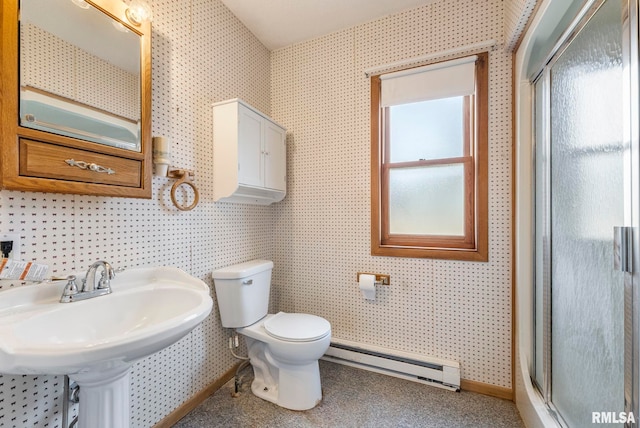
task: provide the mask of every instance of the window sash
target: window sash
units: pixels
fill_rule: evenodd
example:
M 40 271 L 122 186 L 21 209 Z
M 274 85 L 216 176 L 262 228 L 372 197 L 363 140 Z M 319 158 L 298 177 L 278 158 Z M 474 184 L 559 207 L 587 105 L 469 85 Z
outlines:
M 475 172 L 474 161 L 471 156 L 464 157 L 429 160 L 422 160 L 410 162 L 392 163 L 383 164 L 381 174 L 381 190 L 382 234 L 381 241 L 382 245 L 393 245 L 444 248 L 461 248 L 470 249 L 475 247 L 474 224 L 475 203 L 474 178 Z M 464 225 L 464 232 L 463 236 L 443 235 L 390 234 L 390 193 L 389 177 L 391 169 L 404 169 L 420 167 L 428 167 L 462 164 L 464 171 L 464 190 L 465 194 L 463 211 Z
M 475 173 L 473 151 L 473 95 L 464 96 L 463 109 L 463 157 L 457 158 L 448 158 L 391 163 L 391 148 L 390 111 L 389 107 L 382 107 L 382 123 L 384 131 L 384 137 L 380 144 L 383 146 L 383 157 L 380 174 L 381 178 L 381 244 L 391 246 L 471 249 L 475 248 L 475 226 L 474 222 L 475 214 L 475 185 L 474 181 Z M 464 166 L 464 177 L 465 193 L 463 213 L 464 223 L 464 236 L 436 235 L 390 234 L 390 216 L 389 171 L 393 168 L 407 168 L 454 164 L 461 162 Z
M 474 95 L 464 96 L 463 111 L 463 156 L 468 157 L 474 156 L 472 148 L 473 144 L 475 108 L 475 99 Z M 382 129 L 382 140 L 378 143 L 383 147 L 381 165 L 400 165 L 403 163 L 397 162 L 392 164 L 390 161 L 391 157 L 391 128 L 387 126 L 390 122 L 390 111 L 389 107 L 382 107 L 380 122 Z M 446 158 L 436 158 L 438 159 L 426 160 L 428 162 L 437 162 L 442 160 L 446 161 Z

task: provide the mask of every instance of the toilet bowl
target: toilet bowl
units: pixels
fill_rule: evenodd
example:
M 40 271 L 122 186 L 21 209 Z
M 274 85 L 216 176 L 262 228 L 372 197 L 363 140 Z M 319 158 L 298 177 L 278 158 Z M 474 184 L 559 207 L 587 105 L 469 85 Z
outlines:
M 254 370 L 254 378 L 251 388 L 254 395 L 288 409 L 297 410 L 306 410 L 315 407 L 322 399 L 321 385 L 318 360 L 329 348 L 331 337 L 331 327 L 328 321 L 318 316 L 307 314 L 281 312 L 274 314 L 267 314 L 271 278 L 272 262 L 264 260 L 255 260 L 217 270 L 212 273 L 222 325 L 227 328 L 235 328 L 237 332 L 245 338 L 250 362 Z
M 251 386 L 252 393 L 257 396 L 285 408 L 296 410 L 306 410 L 315 407 L 322 399 L 321 385 L 318 360 L 326 351 L 330 345 L 331 333 L 330 324 L 325 319 L 312 315 L 281 312 L 277 314 L 269 314 L 253 325 L 238 329 L 237 332 L 245 337 L 250 361 L 254 369 L 254 380 Z M 306 330 L 302 327 L 311 327 Z

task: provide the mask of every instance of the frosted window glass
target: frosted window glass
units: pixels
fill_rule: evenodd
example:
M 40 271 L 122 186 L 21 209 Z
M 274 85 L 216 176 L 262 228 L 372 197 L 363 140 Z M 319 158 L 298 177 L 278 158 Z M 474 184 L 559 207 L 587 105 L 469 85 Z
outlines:
M 390 234 L 441 235 L 462 236 L 464 232 L 464 165 L 445 165 L 415 168 L 391 169 L 389 176 L 389 206 Z
M 551 71 L 551 220 L 552 242 L 551 276 L 552 286 L 552 401 L 565 421 L 572 427 L 594 426 L 590 418 L 594 411 L 620 412 L 624 410 L 624 378 L 623 373 L 624 323 L 623 273 L 613 270 L 612 228 L 624 224 L 624 192 L 623 98 L 621 2 L 609 0 L 605 3 L 554 64 Z
M 459 157 L 463 155 L 463 105 L 464 97 L 454 97 L 389 107 L 390 111 L 390 162 L 399 162 Z

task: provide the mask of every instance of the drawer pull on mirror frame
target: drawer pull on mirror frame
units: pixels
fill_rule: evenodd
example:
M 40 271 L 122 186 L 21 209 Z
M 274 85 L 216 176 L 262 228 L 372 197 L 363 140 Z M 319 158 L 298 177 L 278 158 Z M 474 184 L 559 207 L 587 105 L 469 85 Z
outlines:
M 64 162 L 73 167 L 77 167 L 84 170 L 88 170 L 100 173 L 115 174 L 115 170 L 92 163 L 87 162 L 83 161 L 76 161 L 73 159 L 68 159 Z

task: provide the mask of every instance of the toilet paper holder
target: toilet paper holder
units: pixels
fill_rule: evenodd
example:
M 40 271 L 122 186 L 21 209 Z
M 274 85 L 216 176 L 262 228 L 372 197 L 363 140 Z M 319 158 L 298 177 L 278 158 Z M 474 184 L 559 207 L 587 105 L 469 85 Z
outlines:
M 358 272 L 357 275 L 357 280 L 356 282 L 360 283 L 360 275 L 366 274 L 369 275 L 374 275 L 375 277 L 375 284 L 378 285 L 390 285 L 390 275 L 364 272 Z

